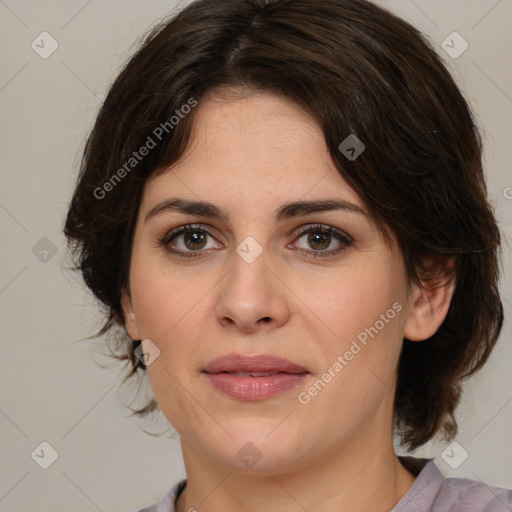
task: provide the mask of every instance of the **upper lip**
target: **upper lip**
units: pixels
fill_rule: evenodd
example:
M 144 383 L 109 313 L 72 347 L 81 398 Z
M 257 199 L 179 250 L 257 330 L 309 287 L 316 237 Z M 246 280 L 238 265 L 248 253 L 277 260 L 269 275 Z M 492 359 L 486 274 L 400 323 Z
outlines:
M 214 374 L 224 372 L 264 372 L 297 373 L 309 373 L 305 368 L 288 360 L 279 357 L 268 355 L 254 355 L 252 356 L 233 353 L 215 359 L 206 365 L 203 369 L 204 372 Z

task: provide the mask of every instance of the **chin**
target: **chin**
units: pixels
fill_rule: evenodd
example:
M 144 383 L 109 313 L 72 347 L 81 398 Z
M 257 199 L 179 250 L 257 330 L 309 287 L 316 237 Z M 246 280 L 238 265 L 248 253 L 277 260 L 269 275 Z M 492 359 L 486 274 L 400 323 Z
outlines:
M 214 446 L 207 446 L 203 448 L 221 462 L 250 474 L 256 474 L 267 471 L 276 474 L 287 471 L 297 464 L 304 449 L 304 439 L 294 438 L 290 435 L 289 430 L 283 429 L 279 435 L 276 421 L 263 421 L 261 429 L 255 428 L 254 419 L 246 419 L 246 429 L 239 423 L 238 433 L 228 429 L 233 436 L 226 435 L 224 439 Z M 211 443 L 211 437 L 206 441 Z

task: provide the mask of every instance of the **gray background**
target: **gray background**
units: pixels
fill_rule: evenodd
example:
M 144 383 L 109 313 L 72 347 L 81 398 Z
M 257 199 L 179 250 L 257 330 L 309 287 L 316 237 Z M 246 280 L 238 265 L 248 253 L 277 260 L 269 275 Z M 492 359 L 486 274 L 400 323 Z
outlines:
M 101 324 L 98 309 L 76 276 L 62 269 L 67 264 L 61 227 L 74 185 L 83 142 L 109 85 L 141 36 L 156 21 L 177 8 L 176 1 L 85 0 L 0 0 L 0 34 L 3 62 L 0 70 L 1 154 L 0 223 L 3 243 L 0 258 L 0 313 L 3 350 L 0 365 L 0 511 L 130 511 L 158 500 L 184 473 L 178 438 L 150 437 L 141 431 L 141 426 L 155 432 L 165 429 L 166 421 L 153 425 L 129 417 L 119 400 L 131 397 L 130 388 L 118 388 L 118 366 L 100 368 L 96 362 L 109 363 L 100 355 L 101 342 L 77 341 L 88 336 Z M 441 456 L 448 443 L 429 443 L 417 454 L 434 458 L 445 475 L 480 479 L 492 485 L 512 487 L 512 398 L 510 325 L 511 265 L 509 245 L 512 221 L 511 125 L 512 95 L 510 51 L 512 0 L 388 0 L 378 2 L 404 17 L 429 36 L 477 112 L 478 119 L 484 130 L 489 192 L 505 235 L 503 291 L 507 320 L 498 345 L 486 368 L 469 381 L 457 416 L 461 425 L 456 446 L 446 450 L 451 458 L 459 459 L 463 448 L 470 456 L 455 470 Z M 470 44 L 466 52 L 456 59 L 447 56 L 440 43 L 455 30 Z M 58 452 L 58 457 L 48 469 L 42 469 L 30 455 L 45 440 Z M 30 46 L 46 30 L 60 45 L 51 56 L 44 60 Z M 40 461 L 49 456 L 49 449 L 38 450 Z

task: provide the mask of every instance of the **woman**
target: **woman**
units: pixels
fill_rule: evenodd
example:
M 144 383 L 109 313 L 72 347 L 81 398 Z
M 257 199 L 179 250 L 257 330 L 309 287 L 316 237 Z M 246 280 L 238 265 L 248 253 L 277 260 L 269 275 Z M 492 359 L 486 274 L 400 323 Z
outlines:
M 138 412 L 144 414 L 159 407 L 180 436 L 187 477 L 145 512 L 243 510 L 405 511 L 512 510 L 512 492 L 467 480 L 444 479 L 432 460 L 396 456 L 392 439 L 397 435 L 402 445 L 413 450 L 438 435 L 450 440 L 458 430 L 453 414 L 460 398 L 460 381 L 478 370 L 490 356 L 504 321 L 498 286 L 500 234 L 487 197 L 482 167 L 480 138 L 467 103 L 433 49 L 413 27 L 367 0 L 197 0 L 152 32 L 112 85 L 86 146 L 80 175 L 64 228 L 86 283 L 110 313 L 101 334 L 126 329 L 116 340 L 133 373 L 146 372 L 156 399 Z

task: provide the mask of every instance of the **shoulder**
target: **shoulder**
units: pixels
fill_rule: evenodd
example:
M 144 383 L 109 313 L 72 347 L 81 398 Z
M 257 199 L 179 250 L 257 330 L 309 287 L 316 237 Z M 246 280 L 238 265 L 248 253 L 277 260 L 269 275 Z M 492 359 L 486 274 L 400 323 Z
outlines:
M 187 480 L 183 479 L 174 485 L 159 502 L 152 505 L 139 510 L 136 512 L 175 512 L 175 503 L 178 496 L 182 492 L 186 485 Z
M 445 478 L 435 502 L 452 504 L 454 511 L 467 512 L 512 512 L 512 490 L 488 485 L 482 482 L 461 478 Z
M 432 460 L 424 459 L 415 459 L 411 457 L 404 458 L 400 457 L 401 462 L 407 467 L 416 469 L 417 478 L 413 485 L 392 511 L 395 512 L 512 512 L 512 490 L 491 486 L 481 482 L 463 478 L 445 478 Z

